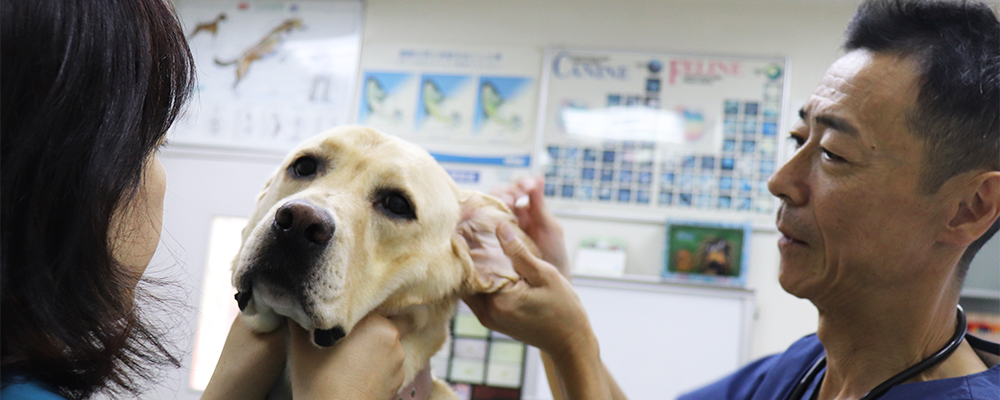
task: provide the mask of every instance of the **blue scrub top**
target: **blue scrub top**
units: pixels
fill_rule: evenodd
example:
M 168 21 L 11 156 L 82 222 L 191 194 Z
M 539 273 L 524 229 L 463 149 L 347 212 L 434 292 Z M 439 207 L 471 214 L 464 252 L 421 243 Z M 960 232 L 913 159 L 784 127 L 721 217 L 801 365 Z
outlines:
M 678 400 L 785 400 L 803 374 L 821 357 L 825 354 L 824 349 L 814 333 L 801 339 L 788 348 L 784 353 L 763 358 L 748 365 L 733 374 L 703 388 L 680 396 Z M 878 400 L 906 400 L 923 399 L 946 400 L 1000 400 L 1000 363 L 983 372 L 962 377 L 903 384 L 891 389 Z M 817 376 L 810 385 L 802 399 L 811 399 L 820 380 Z
M 65 398 L 57 394 L 54 388 L 42 382 L 34 380 L 29 380 L 22 376 L 15 376 L 9 379 L 5 377 L 3 382 L 2 389 L 0 389 L 0 397 L 4 400 L 66 400 Z

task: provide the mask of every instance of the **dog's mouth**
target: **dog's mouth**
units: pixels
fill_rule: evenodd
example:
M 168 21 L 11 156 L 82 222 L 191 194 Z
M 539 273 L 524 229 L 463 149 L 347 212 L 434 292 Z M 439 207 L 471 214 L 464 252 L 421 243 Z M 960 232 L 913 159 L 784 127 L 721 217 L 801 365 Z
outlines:
M 313 328 L 315 324 L 309 316 L 307 311 L 296 301 L 288 301 L 287 298 L 277 299 L 270 288 L 264 287 L 255 282 L 255 284 L 237 292 L 234 297 L 241 311 L 249 315 L 258 315 L 263 318 L 272 319 L 282 319 L 286 318 L 297 323 L 305 329 L 312 329 L 313 343 L 320 347 L 331 347 L 347 335 L 343 326 L 337 325 L 329 329 Z M 278 323 L 269 324 L 277 327 Z
M 328 329 L 315 329 L 313 332 L 313 340 L 316 345 L 322 347 L 330 347 L 347 335 L 341 326 L 335 326 L 334 328 Z

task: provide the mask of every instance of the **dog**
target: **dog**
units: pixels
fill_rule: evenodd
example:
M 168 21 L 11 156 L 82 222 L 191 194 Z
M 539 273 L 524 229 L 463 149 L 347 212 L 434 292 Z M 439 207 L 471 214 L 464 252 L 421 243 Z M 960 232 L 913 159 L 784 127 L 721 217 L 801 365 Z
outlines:
M 447 385 L 430 377 L 429 360 L 445 343 L 449 321 L 461 295 L 493 292 L 520 279 L 503 253 L 494 231 L 503 222 L 517 227 L 516 219 L 504 203 L 480 192 L 459 189 L 443 168 L 421 147 L 366 127 L 349 126 L 331 130 L 304 142 L 292 151 L 266 183 L 245 230 L 239 256 L 234 260 L 232 280 L 243 318 L 255 332 L 275 331 L 288 319 L 308 330 L 316 346 L 330 346 L 347 334 L 360 319 L 372 312 L 389 317 L 409 318 L 415 329 L 399 339 L 406 353 L 404 364 L 405 376 L 401 399 L 420 398 L 418 391 L 432 399 L 456 398 Z M 271 389 L 270 398 L 291 398 L 287 379 Z M 521 236 L 536 255 L 537 250 L 521 231 Z
M 269 31 L 260 41 L 243 52 L 238 58 L 228 61 L 222 61 L 216 57 L 214 61 L 218 66 L 228 66 L 237 64 L 236 73 L 236 79 L 233 85 L 233 89 L 238 85 L 248 72 L 251 64 L 266 57 L 270 56 L 276 53 L 288 34 L 295 30 L 303 29 L 302 21 L 297 18 L 292 18 L 284 21 L 278 26 Z
M 197 24 L 196 28 L 192 32 L 188 37 L 189 40 L 193 39 L 196 35 L 203 31 L 210 33 L 214 38 L 218 32 L 219 24 L 227 19 L 227 15 L 224 13 L 220 13 L 215 19 L 210 22 L 201 23 Z

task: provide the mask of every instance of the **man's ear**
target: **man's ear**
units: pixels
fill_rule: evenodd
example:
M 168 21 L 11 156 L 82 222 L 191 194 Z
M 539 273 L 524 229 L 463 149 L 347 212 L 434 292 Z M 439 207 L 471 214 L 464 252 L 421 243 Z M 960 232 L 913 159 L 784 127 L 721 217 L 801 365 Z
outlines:
M 494 197 L 473 190 L 463 190 L 459 196 L 461 216 L 452 238 L 452 247 L 461 267 L 463 275 L 463 293 L 492 293 L 520 279 L 513 267 L 510 260 L 504 253 L 495 232 L 500 223 L 508 223 L 517 229 L 518 225 L 516 219 L 506 205 Z M 538 252 L 532 241 L 522 232 L 521 237 L 531 251 L 537 256 Z
M 1000 171 L 990 171 L 976 175 L 973 182 L 960 201 L 948 224 L 948 228 L 944 234 L 944 241 L 951 244 L 967 246 L 983 235 L 1000 216 Z

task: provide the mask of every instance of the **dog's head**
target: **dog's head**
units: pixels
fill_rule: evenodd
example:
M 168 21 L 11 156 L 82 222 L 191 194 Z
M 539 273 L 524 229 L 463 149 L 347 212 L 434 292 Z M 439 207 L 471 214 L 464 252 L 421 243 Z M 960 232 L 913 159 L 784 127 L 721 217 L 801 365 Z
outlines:
M 264 187 L 244 233 L 240 256 L 234 261 L 233 282 L 243 315 L 258 332 L 276 329 L 286 316 L 313 332 L 316 345 L 330 345 L 351 330 L 355 323 L 371 311 L 390 316 L 408 307 L 450 299 L 465 293 L 493 291 L 518 278 L 509 263 L 475 265 L 472 260 L 485 253 L 501 251 L 494 235 L 496 225 L 515 221 L 507 207 L 494 198 L 476 192 L 461 190 L 425 150 L 401 140 L 364 127 L 343 127 L 321 134 L 294 149 Z

